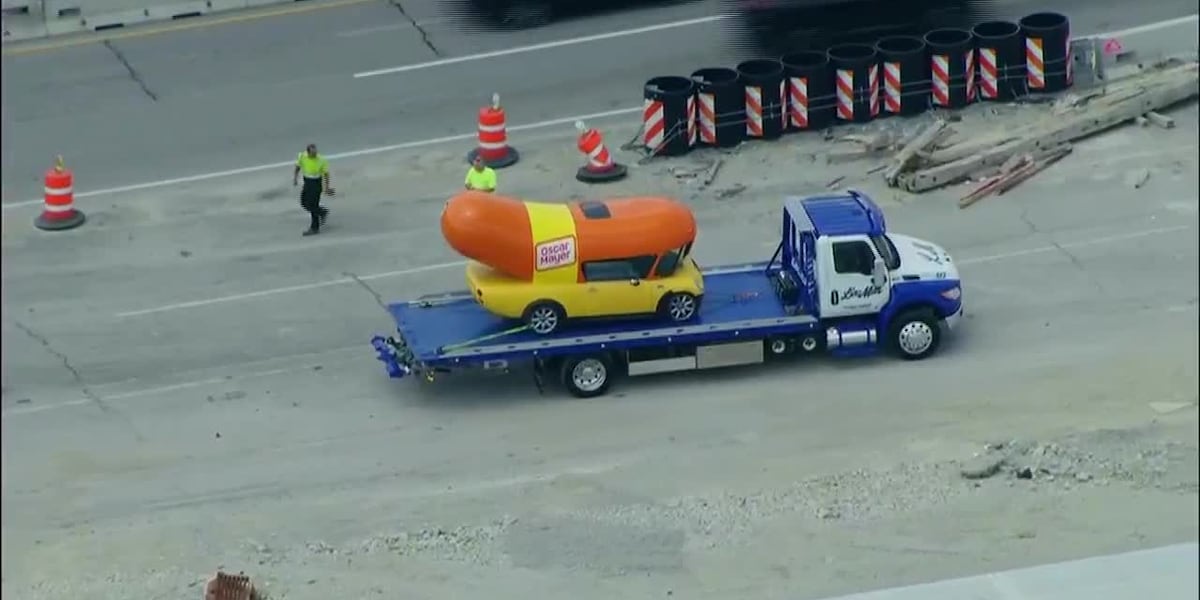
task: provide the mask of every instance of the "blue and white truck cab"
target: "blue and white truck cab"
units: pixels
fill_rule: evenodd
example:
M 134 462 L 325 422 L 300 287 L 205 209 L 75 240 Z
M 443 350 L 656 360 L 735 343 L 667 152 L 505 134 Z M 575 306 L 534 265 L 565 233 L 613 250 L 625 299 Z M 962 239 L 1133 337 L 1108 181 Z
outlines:
M 886 350 L 908 360 L 923 359 L 937 352 L 943 333 L 957 324 L 964 312 L 960 276 L 948 252 L 931 242 L 889 232 L 881 209 L 863 193 L 849 191 L 817 196 L 784 199 L 781 238 L 770 261 L 704 269 L 705 295 L 698 316 L 686 323 L 628 320 L 583 324 L 563 332 L 541 336 L 486 312 L 467 291 L 430 296 L 387 305 L 396 326 L 396 336 L 375 336 L 371 343 L 391 378 L 419 375 L 432 382 L 436 375 L 463 369 L 508 370 L 517 363 L 531 364 L 539 390 L 546 375 L 557 378 L 571 394 L 581 397 L 602 396 L 617 377 L 752 364 L 796 354 L 826 352 L 840 356 L 858 356 Z
M 935 351 L 940 337 L 939 322 L 952 329 L 962 316 L 962 294 L 959 274 L 949 254 L 937 244 L 904 235 L 887 232 L 884 214 L 874 202 L 860 192 L 850 191 L 835 195 L 785 199 L 781 241 L 767 271 L 777 279 L 782 300 L 794 311 L 810 313 L 825 326 L 824 348 L 841 353 L 874 350 L 882 339 L 907 359 L 921 358 Z

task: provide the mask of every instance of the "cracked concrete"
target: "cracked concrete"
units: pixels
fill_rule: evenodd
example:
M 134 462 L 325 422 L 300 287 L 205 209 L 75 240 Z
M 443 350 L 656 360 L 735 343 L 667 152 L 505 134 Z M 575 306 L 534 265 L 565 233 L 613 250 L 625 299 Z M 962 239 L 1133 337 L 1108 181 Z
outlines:
M 1098 293 L 1106 295 L 1107 291 L 1101 280 L 1097 279 L 1078 256 L 1063 246 L 1059 242 L 1055 241 L 1051 244 L 1069 260 L 1074 267 L 1087 277 Z
M 1095 288 L 1098 293 L 1103 294 L 1108 293 L 1102 282 L 1091 273 L 1079 258 L 1068 249 L 1064 247 L 1057 241 L 1051 240 L 1050 243 L 1071 262 L 1074 267 L 1086 276 Z M 1038 226 L 1029 216 L 1029 207 L 1022 205 L 1018 217 L 1028 228 L 1029 233 L 1034 234 L 1040 234 L 1042 233 Z
M 144 94 L 152 101 L 157 102 L 159 98 L 157 94 L 150 89 L 140 73 L 136 70 L 121 51 L 116 46 L 112 41 L 105 39 L 102 44 L 108 49 L 127 71 L 131 80 L 135 82 Z
M 915 197 L 885 188 L 869 164 L 815 165 L 806 157 L 823 147 L 814 136 L 797 135 L 732 151 L 711 187 L 673 173 L 712 158 L 710 151 L 641 165 L 627 152 L 613 157 L 632 166 L 628 180 L 597 189 L 573 180 L 580 161 L 572 130 L 520 140 L 523 160 L 500 175 L 504 192 L 533 198 L 662 193 L 688 201 L 700 222 L 696 260 L 711 265 L 766 259 L 774 249 L 781 196 L 823 191 L 834 177 L 874 195 L 886 209 L 889 229 L 936 241 L 951 251 L 963 272 L 967 318 L 930 361 L 814 361 L 626 380 L 599 401 L 572 401 L 554 386 L 540 399 L 526 377 L 467 373 L 430 382 L 386 380 L 367 342 L 373 333 L 392 333 L 390 320 L 362 300 L 364 288 L 377 303 L 463 288 L 461 263 L 445 246 L 436 225 L 446 194 L 460 187 L 462 150 L 452 145 L 339 161 L 338 227 L 315 239 L 294 235 L 304 220 L 280 171 L 129 193 L 92 207 L 104 220 L 63 238 L 15 228 L 5 234 L 4 306 L 49 340 L 71 340 L 71 362 L 96 392 L 135 417 L 147 440 L 138 444 L 88 407 L 55 407 L 59 370 L 8 362 L 5 401 L 26 397 L 38 413 L 5 416 L 5 594 L 29 600 L 185 597 L 198 577 L 218 565 L 245 571 L 274 595 L 292 600 L 376 597 L 605 600 L 634 597 L 797 600 L 1180 541 L 1196 537 L 1197 174 L 1195 154 L 1176 156 L 1190 168 L 1157 173 L 1137 194 L 1111 185 L 1108 144 L 1122 150 L 1121 168 L 1153 165 L 1135 151 L 1193 135 L 1197 122 L 1195 106 L 1177 112 L 1174 133 L 1128 128 L 1080 145 L 1075 154 L 1003 196 L 958 210 L 959 188 Z M 954 463 L 983 452 L 989 441 L 1029 439 L 1074 449 L 1059 459 L 1091 475 L 963 481 Z M 24 332 L 5 328 L 6 361 L 44 358 Z M 1099 296 L 1054 240 L 1112 289 Z M 134 317 L 116 317 L 126 310 L 233 297 Z M 608 139 L 625 139 L 637 124 L 603 125 Z M 1008 121 L 968 121 L 962 127 L 1003 127 Z
M 56 349 L 50 340 L 19 320 L 10 320 L 13 325 L 41 347 L 50 355 L 56 358 L 68 373 L 79 392 L 86 400 L 98 408 L 104 413 L 119 420 L 127 429 L 137 441 L 145 441 L 144 436 L 130 418 L 121 411 L 109 406 L 102 397 L 93 391 L 82 375 L 66 354 Z
M 444 55 L 435 45 L 430 34 L 418 20 L 409 14 L 403 3 L 403 0 L 387 0 L 389 4 L 393 5 L 418 33 L 422 42 L 432 53 L 436 57 L 440 58 Z
M 390 312 L 387 307 L 387 303 L 383 298 L 381 294 L 365 281 L 358 275 L 350 272 L 346 272 L 345 275 L 350 278 L 359 286 L 369 294 L 370 294 L 375 302 L 384 312 L 390 316 Z
M 91 390 L 79 372 L 72 364 L 67 355 L 55 349 L 46 337 L 42 336 L 20 321 L 12 320 L 13 324 L 30 338 L 39 344 L 45 351 L 59 360 L 64 368 L 70 375 L 74 383 L 79 389 L 82 395 L 107 413 L 112 410 Z

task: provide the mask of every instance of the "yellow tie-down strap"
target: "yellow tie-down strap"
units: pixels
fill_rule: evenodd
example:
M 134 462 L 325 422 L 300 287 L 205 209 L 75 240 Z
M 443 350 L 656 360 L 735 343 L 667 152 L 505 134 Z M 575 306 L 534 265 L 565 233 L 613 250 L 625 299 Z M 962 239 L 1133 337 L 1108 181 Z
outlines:
M 525 202 L 532 234 L 535 266 L 533 282 L 540 284 L 569 284 L 577 281 L 578 246 L 574 219 L 568 205 L 532 202 Z

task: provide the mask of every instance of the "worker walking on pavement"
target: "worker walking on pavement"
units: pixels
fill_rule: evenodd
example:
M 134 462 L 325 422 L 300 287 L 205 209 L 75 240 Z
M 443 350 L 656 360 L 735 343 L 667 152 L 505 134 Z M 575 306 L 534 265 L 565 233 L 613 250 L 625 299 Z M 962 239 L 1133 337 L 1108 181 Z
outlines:
M 298 178 L 303 175 L 303 185 L 301 189 L 300 202 L 302 207 L 310 214 L 311 220 L 310 227 L 303 232 L 304 237 L 317 234 L 326 221 L 330 210 L 319 205 L 322 194 L 333 196 L 335 191 L 330 185 L 330 177 L 328 163 L 325 158 L 318 154 L 315 144 L 308 144 L 304 152 L 299 154 L 293 173 L 293 186 L 298 185 Z
M 476 155 L 466 175 L 465 182 L 465 189 L 470 190 L 488 192 L 494 192 L 496 188 L 497 177 L 495 170 L 485 165 L 483 159 Z

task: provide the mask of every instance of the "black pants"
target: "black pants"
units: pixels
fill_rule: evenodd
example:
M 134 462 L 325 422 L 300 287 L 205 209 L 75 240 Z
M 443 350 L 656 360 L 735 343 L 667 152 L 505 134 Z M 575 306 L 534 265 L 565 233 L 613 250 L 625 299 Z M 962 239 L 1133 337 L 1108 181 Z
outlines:
M 328 210 L 320 206 L 321 195 L 323 187 L 322 180 L 316 179 L 304 178 L 300 201 L 301 207 L 309 213 L 311 220 L 310 229 L 314 230 L 318 230 L 322 219 Z

